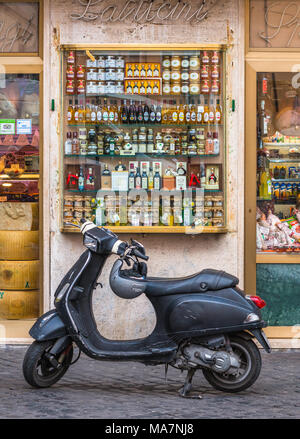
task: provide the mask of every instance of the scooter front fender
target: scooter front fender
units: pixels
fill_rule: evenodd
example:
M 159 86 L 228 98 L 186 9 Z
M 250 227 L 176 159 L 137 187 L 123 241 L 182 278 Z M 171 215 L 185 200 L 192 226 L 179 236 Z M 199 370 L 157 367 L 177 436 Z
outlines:
M 32 327 L 29 332 L 29 333 L 35 340 L 40 341 L 44 341 L 56 339 L 67 335 L 67 331 L 65 326 L 63 322 L 58 314 L 56 310 L 51 310 L 39 318 Z

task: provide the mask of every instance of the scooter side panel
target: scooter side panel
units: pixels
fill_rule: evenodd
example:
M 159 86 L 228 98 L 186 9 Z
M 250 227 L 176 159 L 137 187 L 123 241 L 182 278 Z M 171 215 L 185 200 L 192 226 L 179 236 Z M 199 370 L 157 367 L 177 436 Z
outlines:
M 231 293 L 225 291 L 222 297 L 222 289 L 215 294 L 217 292 L 211 292 L 189 295 L 173 296 L 173 300 L 169 295 L 169 303 L 166 314 L 167 316 L 167 330 L 171 333 L 186 333 L 196 331 L 201 331 L 214 330 L 219 331 L 225 328 L 241 327 L 245 324 L 245 320 L 249 314 L 254 311 L 250 303 L 249 305 L 246 299 L 242 298 L 238 300 L 235 294 L 235 300 L 229 298 Z M 260 317 L 258 308 L 256 314 Z

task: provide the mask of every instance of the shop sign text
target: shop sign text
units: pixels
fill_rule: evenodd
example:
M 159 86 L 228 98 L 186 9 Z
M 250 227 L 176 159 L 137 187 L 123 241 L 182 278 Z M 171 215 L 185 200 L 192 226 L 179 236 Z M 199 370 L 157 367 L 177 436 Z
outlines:
M 124 2 L 108 2 L 105 0 L 76 0 L 81 5 L 82 9 L 80 13 L 73 13 L 69 15 L 73 20 L 95 21 L 97 19 L 104 23 L 112 23 L 129 22 L 143 24 L 149 23 L 156 24 L 164 24 L 173 23 L 177 21 L 182 20 L 190 24 L 196 24 L 202 22 L 219 2 L 219 0 L 201 0 L 198 2 L 193 2 L 173 0 L 169 1 L 152 0 L 131 0 Z

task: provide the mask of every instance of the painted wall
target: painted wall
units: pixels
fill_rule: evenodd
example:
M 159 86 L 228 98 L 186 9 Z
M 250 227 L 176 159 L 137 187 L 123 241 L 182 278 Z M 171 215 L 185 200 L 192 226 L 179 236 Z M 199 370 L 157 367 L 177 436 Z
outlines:
M 228 219 L 229 233 L 222 235 L 200 235 L 195 237 L 178 235 L 159 235 L 136 236 L 145 246 L 150 257 L 148 266 L 150 275 L 172 277 L 188 275 L 208 267 L 225 270 L 240 278 L 240 284 L 243 285 L 243 259 L 244 143 L 244 116 L 243 112 L 244 98 L 244 4 L 243 0 L 220 0 L 204 21 L 193 27 L 182 20 L 174 25 L 155 25 L 101 24 L 99 20 L 91 22 L 73 22 L 68 13 L 82 11 L 82 6 L 78 6 L 78 1 L 62 0 L 45 1 L 45 69 L 44 78 L 45 84 L 44 135 L 45 139 L 44 152 L 44 202 L 45 216 L 44 223 L 45 237 L 45 309 L 52 307 L 54 292 L 62 276 L 83 250 L 81 236 L 59 233 L 59 184 L 60 152 L 59 105 L 60 93 L 59 44 L 82 43 L 86 44 L 111 43 L 127 44 L 134 43 L 197 43 L 202 44 L 231 43 L 228 53 L 227 88 L 227 135 L 228 169 L 227 177 L 228 193 Z M 94 309 L 99 328 L 105 337 L 122 339 L 146 336 L 156 323 L 152 308 L 144 296 L 131 301 L 126 301 L 115 296 L 109 289 L 108 274 L 114 259 L 112 256 L 103 272 L 103 289 L 95 290 Z M 56 111 L 50 112 L 50 99 L 56 99 Z M 236 112 L 231 112 L 231 102 L 233 98 L 236 102 Z M 122 239 L 129 239 L 129 235 L 122 235 Z

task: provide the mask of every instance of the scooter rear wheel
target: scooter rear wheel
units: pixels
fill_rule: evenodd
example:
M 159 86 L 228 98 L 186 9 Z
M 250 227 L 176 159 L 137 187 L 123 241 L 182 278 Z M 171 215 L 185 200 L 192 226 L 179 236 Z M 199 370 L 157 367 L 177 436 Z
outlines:
M 259 350 L 253 341 L 244 339 L 233 335 L 230 339 L 230 343 L 234 353 L 240 357 L 241 365 L 237 375 L 233 375 L 224 373 L 217 373 L 208 369 L 203 369 L 204 378 L 215 388 L 222 391 L 232 393 L 243 391 L 252 385 L 257 379 L 260 373 L 261 367 L 261 356 Z
M 45 356 L 46 353 L 50 351 L 55 342 L 55 341 L 36 342 L 38 341 L 33 342 L 26 352 L 23 362 L 23 374 L 25 379 L 32 387 L 43 388 L 49 387 L 56 383 L 65 374 L 71 363 L 73 355 L 73 347 L 69 346 L 65 352 L 65 357 L 58 367 L 54 367 Z

